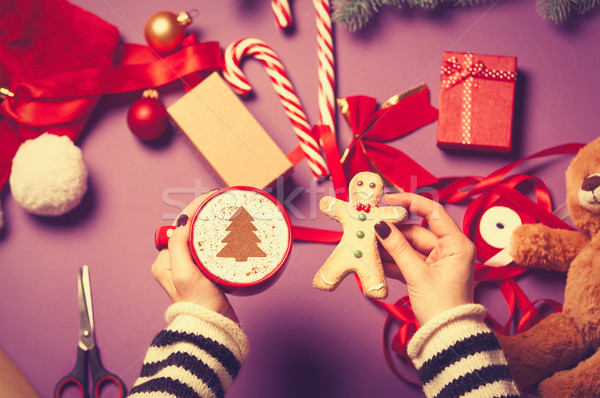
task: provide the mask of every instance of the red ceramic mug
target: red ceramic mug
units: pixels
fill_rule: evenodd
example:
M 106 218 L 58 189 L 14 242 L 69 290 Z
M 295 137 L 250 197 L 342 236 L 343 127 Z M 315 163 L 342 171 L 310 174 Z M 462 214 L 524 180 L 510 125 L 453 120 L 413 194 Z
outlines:
M 188 240 L 191 253 L 197 265 L 208 278 L 231 291 L 243 287 L 271 285 L 267 281 L 272 282 L 287 260 L 292 244 L 292 230 L 288 214 L 283 207 L 274 197 L 259 189 L 251 187 L 237 186 L 217 191 L 204 200 L 191 219 L 191 226 Z M 158 227 L 155 236 L 156 249 L 161 249 L 167 246 L 169 237 L 175 227 L 171 226 Z

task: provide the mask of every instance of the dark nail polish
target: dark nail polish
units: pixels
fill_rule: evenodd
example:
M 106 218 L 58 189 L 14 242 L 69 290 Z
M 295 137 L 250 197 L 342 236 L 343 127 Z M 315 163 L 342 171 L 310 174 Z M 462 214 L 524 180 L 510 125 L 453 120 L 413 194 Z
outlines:
M 391 230 L 390 226 L 386 223 L 382 221 L 381 221 L 376 224 L 375 224 L 374 228 L 377 234 L 380 238 L 385 239 L 390 235 L 391 231 Z
M 176 223 L 176 227 L 179 227 L 184 226 L 187 224 L 188 220 L 188 216 L 185 214 L 181 214 L 178 218 Z

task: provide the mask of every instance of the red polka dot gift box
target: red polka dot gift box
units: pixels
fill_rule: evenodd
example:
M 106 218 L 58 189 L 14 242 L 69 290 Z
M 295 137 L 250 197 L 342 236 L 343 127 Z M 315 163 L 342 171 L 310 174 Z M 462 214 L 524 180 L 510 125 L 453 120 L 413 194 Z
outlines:
M 516 57 L 485 55 L 466 53 L 444 52 L 441 73 L 441 82 L 437 145 L 442 148 L 488 151 L 505 153 L 511 151 L 513 110 L 516 78 Z

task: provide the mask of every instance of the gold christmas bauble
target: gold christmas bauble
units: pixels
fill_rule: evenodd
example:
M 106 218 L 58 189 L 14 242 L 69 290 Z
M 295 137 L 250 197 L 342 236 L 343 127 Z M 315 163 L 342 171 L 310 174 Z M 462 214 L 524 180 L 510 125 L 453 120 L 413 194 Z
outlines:
M 152 15 L 148 20 L 145 27 L 145 34 L 146 40 L 152 49 L 161 55 L 168 54 L 177 48 L 180 44 L 184 37 L 185 26 L 189 25 L 192 21 L 188 13 L 182 12 L 177 15 L 167 11 L 163 11 Z

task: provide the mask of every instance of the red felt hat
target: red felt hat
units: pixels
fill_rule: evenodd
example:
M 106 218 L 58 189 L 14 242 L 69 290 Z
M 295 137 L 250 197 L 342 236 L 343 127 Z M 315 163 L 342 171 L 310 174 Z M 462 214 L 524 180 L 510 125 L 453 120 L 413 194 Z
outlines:
M 36 100 L 25 93 L 20 94 L 19 88 L 21 84 L 68 72 L 100 66 L 111 65 L 113 58 L 113 53 L 120 40 L 118 30 L 113 26 L 94 15 L 64 0 L 21 0 L 1 2 L 0 10 L 0 85 L 14 93 L 14 97 L 5 97 L 0 108 L 0 189 L 5 185 L 10 176 L 13 159 L 19 148 L 26 140 L 34 139 L 47 132 L 53 135 L 69 137 L 72 142 L 77 139 L 100 96 L 86 98 L 79 103 L 78 111 L 72 118 L 59 124 L 54 124 L 49 117 L 47 124 L 43 115 L 36 115 L 36 123 L 25 122 L 16 117 L 12 109 Z

